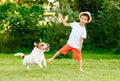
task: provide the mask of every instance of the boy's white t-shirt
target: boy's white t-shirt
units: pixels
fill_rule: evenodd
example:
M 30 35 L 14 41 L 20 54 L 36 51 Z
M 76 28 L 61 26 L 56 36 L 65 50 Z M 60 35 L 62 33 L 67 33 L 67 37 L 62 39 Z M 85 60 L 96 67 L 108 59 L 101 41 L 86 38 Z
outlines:
M 72 29 L 72 31 L 71 32 L 67 43 L 72 47 L 75 48 L 80 49 L 80 38 L 86 38 L 87 34 L 86 29 L 85 27 L 81 27 L 78 22 L 72 22 L 74 23 L 70 23 L 70 25 Z

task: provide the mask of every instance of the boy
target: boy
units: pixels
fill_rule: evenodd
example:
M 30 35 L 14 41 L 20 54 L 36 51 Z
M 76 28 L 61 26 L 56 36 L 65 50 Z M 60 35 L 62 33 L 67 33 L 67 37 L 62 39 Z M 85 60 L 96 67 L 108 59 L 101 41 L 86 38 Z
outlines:
M 73 56 L 75 60 L 78 60 L 79 68 L 80 71 L 82 71 L 82 57 L 81 53 L 83 42 L 86 37 L 87 33 L 86 32 L 85 24 L 91 22 L 92 18 L 91 19 L 91 14 L 88 12 L 81 12 L 79 15 L 80 22 L 67 23 L 63 18 L 64 17 L 60 14 L 58 14 L 59 18 L 60 18 L 63 25 L 65 26 L 69 26 L 73 29 L 72 30 L 70 34 L 69 38 L 65 46 L 56 52 L 54 56 L 46 61 L 49 63 L 52 62 L 57 56 L 61 54 L 65 55 L 69 52 L 72 51 Z

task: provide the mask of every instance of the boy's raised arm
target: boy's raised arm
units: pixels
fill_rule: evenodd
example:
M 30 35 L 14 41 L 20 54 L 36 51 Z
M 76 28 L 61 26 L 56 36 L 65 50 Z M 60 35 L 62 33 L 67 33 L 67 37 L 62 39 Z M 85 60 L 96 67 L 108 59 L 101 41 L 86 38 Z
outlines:
M 70 26 L 70 24 L 66 22 L 63 18 L 62 14 L 59 13 L 58 16 L 59 17 L 61 21 L 64 26 Z

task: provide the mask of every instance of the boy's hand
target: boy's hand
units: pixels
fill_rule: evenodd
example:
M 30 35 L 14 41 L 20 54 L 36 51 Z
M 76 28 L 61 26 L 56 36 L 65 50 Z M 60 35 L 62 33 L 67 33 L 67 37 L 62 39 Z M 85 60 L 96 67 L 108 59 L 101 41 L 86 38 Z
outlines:
M 81 48 L 79 50 L 81 53 Z
M 63 18 L 62 14 L 58 13 L 58 17 L 61 19 L 63 19 Z
M 63 18 L 62 14 L 59 13 L 58 16 L 60 20 L 60 23 L 61 21 L 63 25 L 66 26 L 70 26 L 70 24 L 66 22 Z

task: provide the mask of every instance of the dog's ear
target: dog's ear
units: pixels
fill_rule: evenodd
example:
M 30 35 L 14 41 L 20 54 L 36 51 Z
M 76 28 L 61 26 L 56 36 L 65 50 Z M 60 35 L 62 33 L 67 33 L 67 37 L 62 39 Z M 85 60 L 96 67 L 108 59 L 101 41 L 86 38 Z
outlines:
M 42 39 L 38 39 L 40 40 L 41 43 L 42 41 Z
M 38 47 L 38 45 L 35 41 L 34 43 L 34 46 L 37 47 Z

